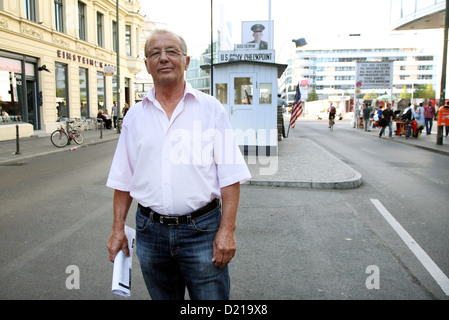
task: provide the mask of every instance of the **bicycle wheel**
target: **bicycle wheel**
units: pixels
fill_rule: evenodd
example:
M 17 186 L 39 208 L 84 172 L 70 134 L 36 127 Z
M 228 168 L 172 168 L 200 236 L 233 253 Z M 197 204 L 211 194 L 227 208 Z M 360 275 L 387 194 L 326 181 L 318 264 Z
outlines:
M 73 140 L 79 145 L 83 143 L 84 139 L 84 131 L 80 130 L 75 130 L 72 132 L 73 138 Z
M 68 137 L 66 133 L 62 130 L 61 129 L 54 131 L 51 135 L 51 141 L 55 147 L 61 148 L 67 145 L 68 143 Z

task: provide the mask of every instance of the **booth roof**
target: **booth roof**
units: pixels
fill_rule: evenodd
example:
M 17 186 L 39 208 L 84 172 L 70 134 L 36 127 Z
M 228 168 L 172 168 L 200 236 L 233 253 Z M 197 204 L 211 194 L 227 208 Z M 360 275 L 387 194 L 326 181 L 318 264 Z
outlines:
M 278 78 L 280 78 L 287 67 L 289 65 L 285 64 L 281 64 L 264 62 L 247 60 L 234 60 L 236 61 L 232 61 L 220 63 L 214 63 L 213 67 L 218 67 L 231 65 L 236 64 L 252 64 L 268 66 L 276 67 L 278 70 Z M 206 70 L 210 69 L 210 64 L 206 65 L 201 65 L 200 68 L 204 70 Z

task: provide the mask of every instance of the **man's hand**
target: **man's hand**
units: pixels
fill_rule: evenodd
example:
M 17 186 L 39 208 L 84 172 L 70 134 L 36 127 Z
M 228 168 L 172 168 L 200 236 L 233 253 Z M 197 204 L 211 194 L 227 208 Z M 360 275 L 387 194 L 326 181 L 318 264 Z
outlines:
M 223 230 L 220 228 L 215 238 L 213 245 L 213 250 L 212 261 L 215 265 L 217 267 L 221 269 L 227 265 L 231 261 L 235 254 L 236 249 L 236 245 L 235 236 L 234 232 L 229 230 Z
M 236 248 L 235 232 L 236 224 L 236 218 L 238 206 L 240 190 L 240 183 L 236 183 L 221 189 L 222 197 L 222 217 L 220 227 L 214 239 L 213 247 L 212 262 L 220 269 L 226 266 L 231 261 L 235 254 Z
M 107 248 L 108 248 L 110 254 L 109 259 L 113 263 L 116 256 L 120 250 L 124 250 L 123 251 L 126 257 L 129 257 L 129 255 L 128 240 L 124 231 L 123 229 L 123 232 L 113 232 L 107 244 Z

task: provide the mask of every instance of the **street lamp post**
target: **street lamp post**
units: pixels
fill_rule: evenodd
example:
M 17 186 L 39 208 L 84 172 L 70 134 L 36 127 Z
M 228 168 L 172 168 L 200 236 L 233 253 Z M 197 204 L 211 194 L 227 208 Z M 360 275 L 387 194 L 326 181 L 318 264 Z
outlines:
M 213 0 L 211 0 L 211 41 L 210 45 L 211 55 L 211 60 L 210 65 L 211 63 L 210 76 L 210 92 L 213 97 L 214 92 L 213 83 L 214 64 L 213 59 L 214 61 L 213 54 Z
M 120 49 L 119 40 L 119 0 L 116 0 L 116 29 L 117 27 L 116 34 L 116 53 L 117 57 L 116 59 L 117 71 L 116 73 L 117 91 L 117 133 L 120 133 L 121 131 L 119 123 L 120 113 L 120 66 L 119 47 Z
M 443 107 L 445 104 L 446 79 L 447 59 L 448 30 L 449 26 L 449 0 L 446 0 L 445 16 L 444 35 L 443 55 L 442 72 L 441 82 L 440 97 L 439 108 Z M 436 145 L 443 145 L 443 126 L 437 126 L 437 136 Z

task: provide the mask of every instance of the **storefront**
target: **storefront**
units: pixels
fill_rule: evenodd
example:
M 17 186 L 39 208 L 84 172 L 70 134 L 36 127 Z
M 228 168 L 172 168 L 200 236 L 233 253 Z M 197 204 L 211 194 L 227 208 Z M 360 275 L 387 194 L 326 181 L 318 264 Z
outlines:
M 125 104 L 134 105 L 135 90 L 133 85 L 135 76 L 142 68 L 143 62 L 139 55 L 139 28 L 144 18 L 139 14 L 139 1 L 120 1 L 120 27 L 116 26 L 116 4 L 106 0 L 92 1 L 78 1 L 77 7 L 65 1 L 33 1 L 35 14 L 31 14 L 17 1 L 0 1 L 0 104 L 2 115 L 0 123 L 0 140 L 15 139 L 16 124 L 20 127 L 20 137 L 49 133 L 57 129 L 65 119 L 96 119 L 99 109 L 111 111 L 112 103 L 116 101 L 121 110 Z M 115 74 L 111 76 L 105 75 L 104 67 L 117 65 L 117 53 L 119 45 L 126 49 L 119 52 L 120 78 Z M 117 41 L 117 28 L 119 32 L 120 42 Z
M 40 130 L 39 99 L 40 95 L 37 91 L 38 86 L 37 67 L 37 63 L 38 59 L 34 57 L 8 52 L 0 50 L 0 96 L 1 120 L 1 124 L 26 123 L 31 124 L 34 130 Z

